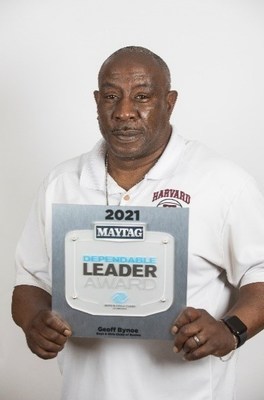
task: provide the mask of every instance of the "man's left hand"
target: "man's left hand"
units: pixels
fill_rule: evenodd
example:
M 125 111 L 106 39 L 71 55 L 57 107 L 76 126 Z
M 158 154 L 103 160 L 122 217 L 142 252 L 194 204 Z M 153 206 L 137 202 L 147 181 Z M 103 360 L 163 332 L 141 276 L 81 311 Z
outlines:
M 236 346 L 235 338 L 225 324 L 221 321 L 215 319 L 206 311 L 202 309 L 197 309 L 190 307 L 186 307 L 176 319 L 172 328 L 172 333 L 175 337 L 174 346 L 174 351 L 177 353 L 183 351 L 185 360 L 191 361 L 200 359 L 209 355 L 213 355 L 218 357 L 222 357 L 232 351 Z

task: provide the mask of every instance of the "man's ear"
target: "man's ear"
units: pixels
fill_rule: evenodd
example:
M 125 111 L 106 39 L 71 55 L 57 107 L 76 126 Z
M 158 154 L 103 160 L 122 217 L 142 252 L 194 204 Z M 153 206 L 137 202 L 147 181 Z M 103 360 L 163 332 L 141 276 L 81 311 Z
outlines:
M 177 100 L 178 94 L 178 92 L 174 90 L 170 90 L 172 91 L 169 91 L 167 95 L 167 98 L 168 110 L 170 116 L 174 108 L 175 104 Z
M 101 93 L 97 90 L 95 90 L 93 94 L 94 94 L 94 97 L 97 105 L 98 105 L 100 94 Z

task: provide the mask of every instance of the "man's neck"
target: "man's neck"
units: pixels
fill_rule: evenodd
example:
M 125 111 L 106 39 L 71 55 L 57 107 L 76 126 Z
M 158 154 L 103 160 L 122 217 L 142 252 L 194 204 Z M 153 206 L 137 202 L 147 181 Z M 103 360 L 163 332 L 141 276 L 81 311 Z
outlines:
M 106 163 L 107 171 L 118 184 L 121 187 L 128 191 L 131 188 L 144 179 L 145 176 L 148 172 L 156 163 L 160 157 L 163 151 L 164 150 L 152 154 L 147 157 L 135 159 L 130 158 L 121 160 L 110 153 L 107 154 L 107 161 Z

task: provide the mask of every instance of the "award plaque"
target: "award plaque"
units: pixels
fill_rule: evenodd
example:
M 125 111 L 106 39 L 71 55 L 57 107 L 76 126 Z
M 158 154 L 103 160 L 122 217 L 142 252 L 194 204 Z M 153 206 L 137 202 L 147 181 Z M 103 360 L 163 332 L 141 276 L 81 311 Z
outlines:
M 53 209 L 52 234 L 53 308 L 72 326 L 73 336 L 82 337 L 164 339 L 171 339 L 170 327 L 186 302 L 187 261 L 188 245 L 188 209 L 171 207 L 158 208 L 154 207 L 127 207 L 54 204 Z

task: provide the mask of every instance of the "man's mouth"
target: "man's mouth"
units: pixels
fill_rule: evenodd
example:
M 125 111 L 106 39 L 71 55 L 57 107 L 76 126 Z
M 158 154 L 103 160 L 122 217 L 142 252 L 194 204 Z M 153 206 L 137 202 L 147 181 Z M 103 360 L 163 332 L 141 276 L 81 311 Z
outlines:
M 112 131 L 113 135 L 119 139 L 119 140 L 128 142 L 132 141 L 136 139 L 142 134 L 142 130 L 133 128 L 131 127 L 123 127 L 125 128 L 121 128 L 115 129 Z

